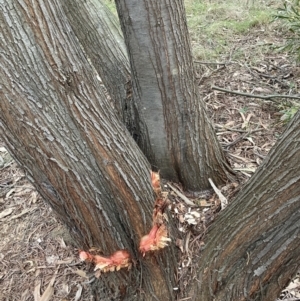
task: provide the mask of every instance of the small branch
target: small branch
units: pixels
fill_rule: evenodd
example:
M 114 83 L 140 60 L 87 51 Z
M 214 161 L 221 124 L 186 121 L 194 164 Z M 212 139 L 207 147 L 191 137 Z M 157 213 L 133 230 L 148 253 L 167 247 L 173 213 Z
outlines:
M 245 130 L 236 129 L 228 127 L 224 125 L 218 124 L 214 124 L 214 126 L 218 128 L 223 129 L 230 131 L 242 133 L 249 133 L 249 131 Z M 217 132 L 221 134 L 224 132 Z
M 191 201 L 184 195 L 178 190 L 170 184 L 168 182 L 168 186 L 183 200 L 187 205 L 195 207 L 196 206 L 198 205 L 195 204 Z
M 191 235 L 191 231 L 190 230 L 187 234 L 185 242 L 185 250 L 186 254 L 189 254 L 189 243 Z
M 241 133 L 244 133 L 251 134 L 255 132 L 264 131 L 266 131 L 266 129 L 262 128 L 257 129 L 253 130 L 247 130 L 249 131 L 245 130 L 237 129 L 228 127 L 224 125 L 216 124 L 213 125 L 218 128 L 223 129 L 230 131 Z M 218 134 L 223 134 L 223 132 L 218 132 Z
M 210 178 L 208 178 L 209 181 L 213 189 L 218 196 L 221 202 L 221 210 L 225 209 L 228 203 L 227 199 L 224 196 L 219 189 L 218 189 Z
M 222 62 L 212 62 L 198 61 L 194 61 L 195 63 L 207 65 L 226 65 L 231 64 L 229 61 L 228 63 Z
M 271 95 L 258 95 L 249 93 L 245 93 L 236 91 L 233 91 L 215 86 L 210 87 L 214 90 L 217 90 L 223 92 L 239 95 L 249 97 L 262 99 L 267 100 L 273 100 L 273 98 L 287 98 L 300 100 L 300 96 L 292 95 L 281 95 L 277 94 Z
M 231 142 L 227 144 L 224 144 L 224 145 L 227 149 L 233 146 L 244 139 L 248 136 L 247 132 L 246 134 L 244 134 L 238 137 L 238 138 Z M 221 144 L 223 145 L 222 142 Z

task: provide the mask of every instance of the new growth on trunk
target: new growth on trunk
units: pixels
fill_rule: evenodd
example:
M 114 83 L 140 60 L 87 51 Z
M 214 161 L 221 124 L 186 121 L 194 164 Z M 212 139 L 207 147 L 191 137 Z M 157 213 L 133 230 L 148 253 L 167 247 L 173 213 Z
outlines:
M 141 238 L 139 249 L 145 257 L 145 253 L 149 251 L 155 251 L 166 247 L 171 240 L 168 236 L 168 232 L 166 227 L 165 220 L 163 214 L 166 207 L 167 201 L 162 198 L 159 174 L 151 171 L 151 181 L 153 189 L 156 195 L 156 200 L 154 205 L 153 216 L 153 225 L 149 233 Z M 117 251 L 110 256 L 106 257 L 98 255 L 94 255 L 89 252 L 81 250 L 79 252 L 79 256 L 81 260 L 94 263 L 95 265 L 95 270 L 99 270 L 105 273 L 111 271 L 118 271 L 122 268 L 126 267 L 131 268 L 132 264 L 129 252 L 126 250 L 121 250 Z
M 0 0 L 0 39 L 2 47 L 0 65 L 1 88 L 0 93 L 0 134 L 9 150 L 24 169 L 29 179 L 34 185 L 45 201 L 49 203 L 56 215 L 68 228 L 76 246 L 87 250 L 92 247 L 100 247 L 102 256 L 94 259 L 103 271 L 115 269 L 129 265 L 130 259 L 142 257 L 138 250 L 139 240 L 152 225 L 152 213 L 154 196 L 149 173 L 150 165 L 124 126 L 117 117 L 111 104 L 106 98 L 90 64 L 67 20 L 59 0 L 16 0 L 13 5 Z M 176 252 L 155 255 L 158 259 L 155 265 L 149 260 L 144 261 L 133 270 L 122 269 L 117 273 L 107 273 L 93 284 L 93 290 L 100 300 L 109 300 L 113 295 L 129 301 L 132 292 L 137 293 L 142 289 L 146 296 L 155 296 L 158 300 L 166 296 L 171 298 L 176 258 Z M 126 250 L 126 253 L 116 252 L 116 250 Z

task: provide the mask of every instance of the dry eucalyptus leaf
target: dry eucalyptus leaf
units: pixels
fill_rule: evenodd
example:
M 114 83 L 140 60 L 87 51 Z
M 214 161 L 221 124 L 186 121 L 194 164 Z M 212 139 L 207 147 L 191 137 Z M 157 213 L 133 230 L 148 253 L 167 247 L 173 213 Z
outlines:
M 34 301 L 40 301 L 41 296 L 40 295 L 40 288 L 41 284 L 40 283 L 36 285 L 34 291 L 33 296 L 34 294 Z
M 298 279 L 294 279 L 296 280 L 291 281 L 284 291 L 288 291 L 293 290 L 300 287 L 300 283 Z
M 67 258 L 63 259 L 65 260 L 58 260 L 57 259 L 56 264 L 60 264 L 58 265 L 63 264 L 70 264 L 75 260 L 74 257 L 69 257 Z
M 13 212 L 14 208 L 9 208 L 7 209 L 6 209 L 1 212 L 0 213 L 0 219 L 5 217 L 9 215 Z
M 27 288 L 22 294 L 21 297 L 21 301 L 25 301 L 29 299 L 31 296 L 31 294 Z
M 14 196 L 15 197 L 21 197 L 27 194 L 27 193 L 31 193 L 34 188 L 33 187 L 29 188 L 21 187 L 17 189 L 15 189 Z
M 9 218 L 9 220 L 13 220 L 18 218 L 36 209 L 24 209 L 21 213 L 13 216 Z
M 182 239 L 178 239 L 177 237 L 176 242 L 177 243 L 175 243 L 177 247 L 181 250 L 182 254 L 184 252 L 183 245 L 183 240 Z
M 53 277 L 50 281 L 46 289 L 41 297 L 39 301 L 50 301 L 54 293 L 54 287 L 53 287 L 56 277 L 56 272 L 55 275 Z
M 237 171 L 246 172 L 244 173 L 249 172 L 254 173 L 256 169 L 257 168 L 253 168 L 249 167 L 250 168 L 234 168 L 235 171 Z
M 74 272 L 74 273 L 84 278 L 88 278 L 88 277 L 85 271 L 78 269 L 75 271 Z
M 195 225 L 197 224 L 197 221 L 194 219 L 187 219 L 186 221 L 188 224 Z
M 197 202 L 200 207 L 211 207 L 211 204 L 209 203 L 204 199 L 202 200 L 201 200 L 198 202 Z
M 50 285 L 50 282 L 48 286 L 46 289 L 40 299 L 40 301 L 50 301 L 54 293 L 54 289 L 52 285 Z
M 95 276 L 97 279 L 100 278 L 101 274 L 101 271 L 99 270 L 97 270 L 94 275 L 95 275 Z
M 30 196 L 29 200 L 29 204 L 35 204 L 37 200 L 38 194 L 36 191 L 33 191 Z
M 5 198 L 8 198 L 15 190 L 15 188 L 13 188 L 6 194 Z
M 62 285 L 62 289 L 65 293 L 69 294 L 70 293 L 70 289 L 68 284 L 67 283 L 63 283 Z
M 65 242 L 63 238 L 60 238 L 59 241 L 60 241 L 60 245 L 62 248 L 66 248 L 66 246 Z
M 78 289 L 75 296 L 74 301 L 78 301 L 81 297 L 82 293 L 82 289 L 83 290 L 81 285 L 77 284 L 79 285 L 77 285 Z
M 190 212 L 194 217 L 199 218 L 200 217 L 200 213 L 196 211 L 191 211 L 193 212 Z
M 181 213 L 178 217 L 180 223 L 184 223 L 185 221 L 185 219 L 183 215 Z
M 46 261 L 48 264 L 52 264 L 56 262 L 59 258 L 58 256 L 54 255 L 49 255 L 51 256 L 46 256 Z
M 245 138 L 249 141 L 254 145 L 255 145 L 255 143 L 252 138 L 253 137 L 247 137 Z

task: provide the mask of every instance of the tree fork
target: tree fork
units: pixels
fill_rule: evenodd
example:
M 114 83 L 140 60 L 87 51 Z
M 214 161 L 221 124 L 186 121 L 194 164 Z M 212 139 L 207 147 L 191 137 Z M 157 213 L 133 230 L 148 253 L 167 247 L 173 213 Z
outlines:
M 138 296 L 144 291 L 143 300 L 172 298 L 177 255 L 174 246 L 168 252 L 164 251 L 142 262 L 138 249 L 139 239 L 151 228 L 154 197 L 149 174 L 149 164 L 113 111 L 112 107 L 103 94 L 99 83 L 95 77 L 70 27 L 59 2 L 55 0 L 36 0 L 32 1 L 18 0 L 10 4 L 4 0 L 0 0 L 0 38 L 2 46 L 0 65 L 1 86 L 0 93 L 0 129 L 1 135 L 10 151 L 25 170 L 29 178 L 42 196 L 52 207 L 58 216 L 69 228 L 75 244 L 81 248 L 97 247 L 101 249 L 104 255 L 111 254 L 119 249 L 126 249 L 138 264 L 130 272 L 109 273 L 94 283 L 102 293 L 96 296 L 96 300 L 111 300 L 112 296 L 132 301 L 131 294 Z

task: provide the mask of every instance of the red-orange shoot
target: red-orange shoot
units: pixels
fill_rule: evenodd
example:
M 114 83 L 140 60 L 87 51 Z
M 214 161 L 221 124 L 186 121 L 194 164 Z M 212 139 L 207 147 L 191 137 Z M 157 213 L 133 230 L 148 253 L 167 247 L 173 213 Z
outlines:
M 125 250 L 119 250 L 112 254 L 110 257 L 106 257 L 98 255 L 93 255 L 89 253 L 84 251 L 80 251 L 79 254 L 80 259 L 83 260 L 87 261 L 92 262 L 96 265 L 94 270 L 99 270 L 103 272 L 105 272 L 119 270 L 126 267 L 130 268 L 131 266 L 131 261 L 129 253 Z
M 141 239 L 139 248 L 140 252 L 142 252 L 144 257 L 146 252 L 151 251 L 158 250 L 167 246 L 167 242 L 172 240 L 171 239 L 167 237 L 167 230 L 164 224 L 160 225 L 155 224 L 150 231 L 148 235 L 143 236 Z
M 158 195 L 162 192 L 161 191 L 160 178 L 159 173 L 158 173 L 151 171 L 151 181 L 154 192 Z
M 94 255 L 93 255 L 88 252 L 84 252 L 86 251 L 79 250 L 79 256 L 82 261 L 84 261 L 93 262 L 94 260 Z

